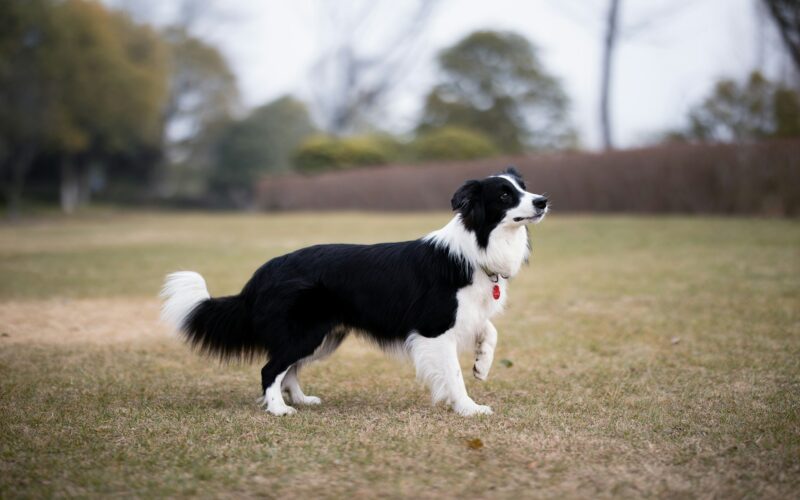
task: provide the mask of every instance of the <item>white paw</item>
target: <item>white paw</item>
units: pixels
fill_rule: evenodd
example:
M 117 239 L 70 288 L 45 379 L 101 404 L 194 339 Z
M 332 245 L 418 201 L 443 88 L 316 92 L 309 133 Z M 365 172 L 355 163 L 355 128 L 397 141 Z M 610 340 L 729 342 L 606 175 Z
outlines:
M 459 414 L 463 416 L 484 415 L 489 415 L 493 414 L 492 408 L 487 405 L 480 405 L 473 402 L 469 402 L 471 403 L 459 405 L 454 407 L 454 411 Z
M 277 416 L 290 415 L 297 413 L 297 409 L 287 405 L 283 405 L 285 406 L 280 406 L 272 408 L 267 407 L 267 412 Z
M 321 404 L 321 398 L 314 396 L 309 396 L 305 395 L 301 398 L 292 398 L 292 402 L 296 404 L 309 405 L 317 405 Z
M 488 377 L 489 371 L 491 367 L 491 361 L 488 361 L 483 358 L 478 358 L 475 363 L 473 367 L 473 375 L 477 380 L 485 381 Z

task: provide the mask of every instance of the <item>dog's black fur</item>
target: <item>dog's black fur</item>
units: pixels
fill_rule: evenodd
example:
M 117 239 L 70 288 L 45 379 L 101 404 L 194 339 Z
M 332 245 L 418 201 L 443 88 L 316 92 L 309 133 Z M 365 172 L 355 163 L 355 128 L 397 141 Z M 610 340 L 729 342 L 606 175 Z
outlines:
M 438 336 L 453 325 L 457 305 L 456 292 L 471 282 L 473 270 L 430 242 L 416 241 L 370 245 L 319 245 L 301 249 L 271 260 L 258 269 L 239 295 L 209 299 L 199 304 L 188 316 L 184 330 L 190 342 L 203 350 L 224 357 L 268 353 L 270 359 L 262 370 L 262 389 L 266 389 L 278 375 L 300 359 L 311 355 L 329 333 L 340 327 L 368 333 L 373 340 L 384 346 L 402 342 L 413 330 L 426 337 Z

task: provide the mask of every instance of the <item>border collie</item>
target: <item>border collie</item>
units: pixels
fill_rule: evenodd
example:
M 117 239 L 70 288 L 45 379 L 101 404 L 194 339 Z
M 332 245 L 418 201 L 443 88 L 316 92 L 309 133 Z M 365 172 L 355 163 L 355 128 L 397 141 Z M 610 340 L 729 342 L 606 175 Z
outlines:
M 297 377 L 302 366 L 331 354 L 350 332 L 366 337 L 385 350 L 404 353 L 413 361 L 418 378 L 429 386 L 434 404 L 443 400 L 461 415 L 492 414 L 491 407 L 477 404 L 467 394 L 458 358 L 458 351 L 474 350 L 476 358 L 472 372 L 477 379 L 486 380 L 493 358 L 498 334 L 490 319 L 502 311 L 507 295 L 507 280 L 517 274 L 530 253 L 527 224 L 541 221 L 549 209 L 547 197 L 527 192 L 521 175 L 511 166 L 505 172 L 480 180 L 469 180 L 457 190 L 450 203 L 456 214 L 446 226 L 414 241 L 370 245 L 334 244 L 310 246 L 273 259 L 261 266 L 238 295 L 211 298 L 203 278 L 193 271 L 168 274 L 162 292 L 162 318 L 199 351 L 225 359 L 269 357 L 261 372 L 261 388 L 267 412 L 276 415 L 293 414 L 296 410 L 284 401 L 283 391 L 287 392 L 293 404 L 318 405 L 321 399 L 303 393 Z

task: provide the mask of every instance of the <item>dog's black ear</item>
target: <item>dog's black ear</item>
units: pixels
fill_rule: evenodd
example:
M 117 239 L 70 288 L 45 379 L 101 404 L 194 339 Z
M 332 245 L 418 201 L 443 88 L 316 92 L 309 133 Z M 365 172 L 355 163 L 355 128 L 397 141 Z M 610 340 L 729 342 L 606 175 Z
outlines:
M 474 231 L 483 226 L 485 219 L 485 208 L 481 198 L 482 194 L 482 185 L 480 181 L 474 180 L 470 180 L 458 189 L 451 200 L 451 205 L 454 211 L 460 212 L 463 224 L 467 228 Z
M 480 182 L 476 180 L 469 180 L 456 191 L 451 200 L 451 206 L 453 211 L 460 211 L 462 212 L 468 209 L 480 192 Z
M 525 189 L 525 185 L 522 176 L 514 165 L 509 165 L 503 174 L 505 174 L 513 178 L 519 184 L 522 189 Z

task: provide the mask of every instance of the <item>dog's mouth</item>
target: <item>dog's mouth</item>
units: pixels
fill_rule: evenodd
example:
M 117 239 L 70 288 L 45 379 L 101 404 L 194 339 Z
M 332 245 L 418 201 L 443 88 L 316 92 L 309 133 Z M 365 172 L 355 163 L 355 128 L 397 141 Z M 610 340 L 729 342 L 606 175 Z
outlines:
M 544 213 L 540 213 L 532 216 L 526 217 L 517 217 L 513 218 L 514 222 L 532 222 L 536 221 L 540 219 L 544 216 Z

